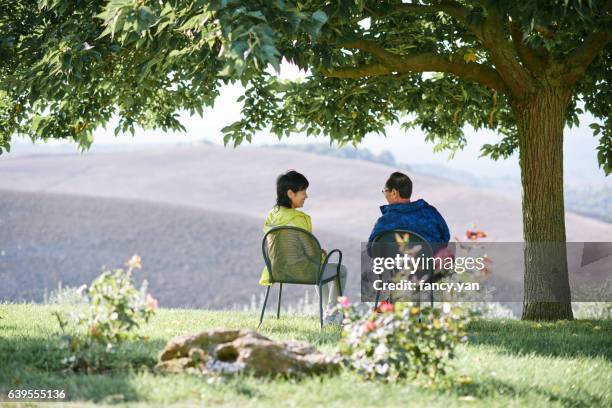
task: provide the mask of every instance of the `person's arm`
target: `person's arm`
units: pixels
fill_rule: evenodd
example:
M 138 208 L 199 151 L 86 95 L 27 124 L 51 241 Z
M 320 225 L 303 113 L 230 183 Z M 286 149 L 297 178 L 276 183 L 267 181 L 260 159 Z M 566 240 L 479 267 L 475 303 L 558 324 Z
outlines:
M 440 247 L 446 247 L 450 240 L 450 234 L 448 226 L 445 220 L 435 207 L 431 206 L 432 210 L 433 210 L 436 221 L 436 225 L 439 235 L 440 239 L 439 243 Z
M 377 235 L 381 232 L 382 232 L 382 225 L 381 220 L 381 216 L 376 222 L 368 239 L 367 248 L 367 252 L 369 257 L 373 257 L 372 252 L 372 244 Z
M 442 234 L 445 244 L 448 244 L 450 240 L 450 232 L 448 227 L 444 219 L 444 218 L 441 217 Z

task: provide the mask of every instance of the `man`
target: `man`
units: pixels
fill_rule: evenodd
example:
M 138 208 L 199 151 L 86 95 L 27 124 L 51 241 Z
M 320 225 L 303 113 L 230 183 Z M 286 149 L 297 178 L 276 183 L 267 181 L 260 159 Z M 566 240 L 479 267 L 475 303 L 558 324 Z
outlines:
M 412 189 L 412 182 L 408 176 L 400 172 L 394 172 L 388 179 L 382 192 L 389 204 L 380 207 L 382 215 L 377 221 L 368 240 L 368 253 L 375 237 L 382 232 L 398 229 L 406 229 L 418 234 L 431 244 L 434 253 L 447 246 L 450 236 L 447 224 L 436 208 L 430 205 L 424 200 L 411 201 Z

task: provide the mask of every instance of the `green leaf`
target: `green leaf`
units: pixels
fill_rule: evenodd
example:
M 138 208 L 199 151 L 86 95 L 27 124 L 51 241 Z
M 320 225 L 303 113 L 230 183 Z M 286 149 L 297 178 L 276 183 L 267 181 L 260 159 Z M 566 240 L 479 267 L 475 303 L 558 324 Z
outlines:
M 43 116 L 39 115 L 35 115 L 32 119 L 31 122 L 31 126 L 33 130 L 37 133 L 39 133 L 39 129 L 41 124 L 44 120 L 45 119 Z

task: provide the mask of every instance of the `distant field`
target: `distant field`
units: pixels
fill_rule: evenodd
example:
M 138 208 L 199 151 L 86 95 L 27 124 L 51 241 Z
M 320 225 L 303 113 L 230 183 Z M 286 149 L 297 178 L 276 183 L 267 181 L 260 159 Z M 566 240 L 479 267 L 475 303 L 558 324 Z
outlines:
M 425 389 L 410 381 L 392 385 L 362 381 L 353 374 L 345 373 L 335 377 L 312 378 L 300 381 L 289 380 L 273 381 L 241 376 L 211 383 L 197 376 L 181 375 L 159 376 L 151 371 L 159 352 L 172 336 L 218 327 L 253 328 L 257 325 L 256 313 L 199 311 L 179 309 L 160 311 L 141 331 L 151 337 L 148 342 L 131 343 L 120 348 L 115 358 L 125 364 L 104 375 L 87 375 L 64 373 L 60 362 L 65 353 L 59 346 L 60 331 L 51 313 L 59 307 L 2 304 L 0 309 L 0 402 L 11 389 L 64 389 L 71 406 L 114 406 L 118 403 L 127 403 L 131 406 L 209 406 L 248 407 L 285 406 L 308 407 L 316 406 L 345 407 L 379 406 L 384 407 L 422 406 L 435 407 L 469 406 L 484 407 L 608 407 L 612 405 L 612 321 L 581 321 L 544 324 L 505 320 L 487 320 L 474 322 L 469 328 L 470 342 L 460 348 L 448 381 L 436 387 Z M 328 328 L 320 332 L 316 316 L 290 315 L 267 319 L 262 327 L 261 333 L 275 339 L 297 339 L 309 341 L 325 352 L 332 353 L 337 349 L 340 333 L 338 329 Z
M 360 243 L 366 240 L 380 212 L 384 199 L 380 191 L 385 180 L 395 168 L 379 163 L 323 156 L 290 150 L 243 147 L 234 150 L 212 145 L 154 147 L 81 154 L 71 153 L 2 155 L 0 162 L 0 299 L 15 301 L 40 301 L 61 282 L 65 287 L 90 283 L 104 265 L 117 268 L 135 252 L 142 257 L 144 268 L 135 275 L 138 282 L 146 278 L 163 307 L 189 307 L 213 309 L 227 309 L 248 305 L 264 291 L 257 283 L 262 267 L 261 244 L 263 220 L 275 201 L 275 177 L 282 172 L 295 167 L 310 179 L 309 196 L 304 209 L 312 217 L 314 232 L 325 248 L 340 248 L 349 271 L 348 292 L 352 297 L 359 293 Z M 440 211 L 448 222 L 452 237 L 463 239 L 466 229 L 475 225 L 486 232 L 491 242 L 522 241 L 522 221 L 519 195 L 515 198 L 437 178 L 412 173 L 415 198 L 423 197 Z M 567 236 L 570 241 L 610 241 L 612 225 L 568 212 L 567 217 Z M 292 303 L 304 295 L 305 287 L 290 287 L 283 299 Z
M 312 216 L 314 232 L 327 231 L 359 240 L 365 240 L 380 212 L 378 207 L 385 203 L 380 189 L 395 167 L 366 161 L 324 156 L 296 151 L 245 146 L 235 149 L 206 144 L 191 146 L 172 146 L 81 154 L 7 155 L 0 158 L 0 190 L 42 193 L 52 193 L 123 199 L 135 199 L 164 204 L 179 204 L 208 210 L 252 217 L 260 226 L 275 201 L 275 178 L 287 169 L 295 169 L 306 175 L 310 182 L 309 195 L 304 210 Z M 522 237 L 522 223 L 520 194 L 500 195 L 485 189 L 469 187 L 454 181 L 415 173 L 410 175 L 414 184 L 413 199 L 423 198 L 436 207 L 447 220 L 453 236 L 461 237 L 473 223 L 488 233 L 490 238 L 502 242 L 520 241 Z M 612 225 L 570 213 L 567 217 L 568 241 L 607 241 L 612 233 Z
M 364 148 L 343 147 L 345 148 L 330 147 L 328 143 L 310 143 L 297 145 L 289 144 L 276 144 L 268 147 L 283 149 L 294 150 L 328 156 L 367 161 L 384 164 L 402 169 L 409 173 L 416 173 L 439 178 L 465 186 L 489 189 L 503 194 L 520 196 L 521 192 L 520 179 L 512 179 L 505 176 L 501 177 L 494 174 L 476 174 L 472 172 L 455 170 L 443 164 L 411 164 L 397 163 L 392 154 L 386 150 L 377 155 Z M 573 178 L 571 183 L 565 183 L 564 190 L 566 210 L 597 219 L 608 223 L 612 223 L 612 183 L 595 184 Z
M 47 194 L 5 192 L 0 197 L 0 251 L 0 299 L 44 301 L 44 295 L 58 288 L 58 284 L 75 287 L 90 283 L 100 272 L 103 265 L 113 268 L 122 266 L 133 253 L 142 256 L 143 268 L 134 273 L 138 285 L 144 279 L 148 280 L 149 288 L 164 307 L 186 307 L 224 309 L 250 304 L 253 296 L 258 300 L 265 290 L 258 282 L 264 264 L 261 253 L 261 227 L 257 221 L 245 216 L 215 212 L 188 206 L 160 204 L 144 201 Z M 346 255 L 344 259 L 350 270 L 358 271 L 359 243 L 327 232 L 318 235 L 322 242 L 334 242 L 340 244 Z M 314 297 L 314 287 L 287 285 L 283 298 L 286 303 L 296 303 L 308 288 Z M 354 295 L 358 292 L 359 276 L 353 273 L 347 293 Z M 356 248 L 356 254 L 350 251 L 351 247 Z

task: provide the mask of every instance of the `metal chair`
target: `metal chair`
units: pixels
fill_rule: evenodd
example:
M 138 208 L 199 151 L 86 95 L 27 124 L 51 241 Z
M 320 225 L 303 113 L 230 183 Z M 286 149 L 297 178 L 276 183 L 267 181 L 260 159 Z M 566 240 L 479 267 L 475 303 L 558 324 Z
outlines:
M 342 295 L 340 272 L 342 253 L 339 249 L 334 249 L 323 257 L 320 242 L 309 232 L 300 228 L 289 226 L 274 227 L 266 233 L 262 241 L 262 253 L 269 275 L 270 284 L 267 288 L 258 327 L 262 324 L 270 289 L 273 283 L 280 283 L 277 310 L 277 318 L 279 318 L 283 283 L 290 284 L 315 285 L 319 287 L 319 308 L 321 329 L 323 325 L 323 314 L 322 285 L 337 279 L 340 294 Z M 338 253 L 338 263 L 335 271 L 326 271 L 326 267 L 330 258 L 334 253 Z
M 418 252 L 411 255 L 416 257 L 423 256 L 426 258 L 433 256 L 433 250 L 431 244 L 425 240 L 422 236 L 412 231 L 404 229 L 397 229 L 386 231 L 379 234 L 374 238 L 371 248 L 371 256 L 376 257 L 393 258 L 397 255 L 403 256 L 406 252 L 406 245 L 410 248 L 420 248 Z M 415 275 L 419 280 L 423 280 L 427 283 L 433 283 L 440 279 L 442 275 L 437 275 L 433 269 L 423 268 L 416 271 Z M 378 306 L 381 291 L 377 289 L 374 308 L 376 310 Z M 430 290 L 430 302 L 433 308 L 434 298 L 433 290 Z

